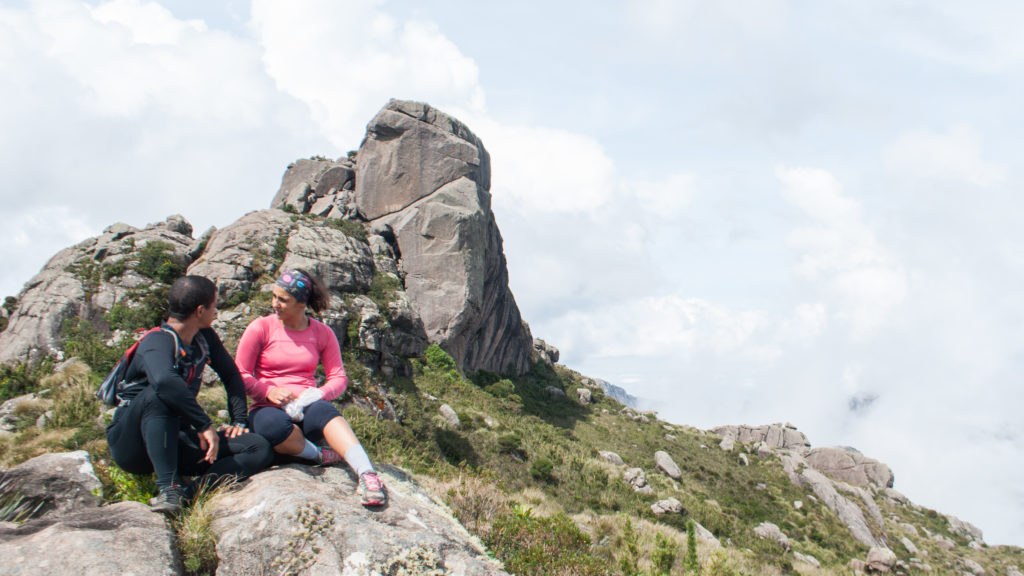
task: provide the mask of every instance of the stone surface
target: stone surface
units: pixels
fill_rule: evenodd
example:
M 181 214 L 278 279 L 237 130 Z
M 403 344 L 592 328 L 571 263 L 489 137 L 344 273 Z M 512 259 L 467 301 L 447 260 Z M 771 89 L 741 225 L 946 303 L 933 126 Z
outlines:
M 623 472 L 623 478 L 627 483 L 631 484 L 635 491 L 636 491 L 647 486 L 647 482 L 646 475 L 641 468 L 629 468 Z
M 681 470 L 668 453 L 661 451 L 657 451 L 654 456 L 656 467 L 670 477 L 676 480 L 680 479 L 682 476 Z
M 799 561 L 814 567 L 816 568 L 820 568 L 820 563 L 814 556 L 802 554 L 798 552 L 793 552 L 794 558 Z
M 791 549 L 791 543 L 789 539 L 781 530 L 777 525 L 767 522 L 763 522 L 753 529 L 760 538 L 772 541 L 776 543 L 787 551 Z
M 558 349 L 539 338 L 535 338 L 533 342 L 534 355 L 550 366 L 557 363 L 561 354 Z
M 716 427 L 712 430 L 723 438 L 730 438 L 735 442 L 752 445 L 764 442 L 765 447 L 770 450 L 779 449 L 795 451 L 801 453 L 806 453 L 810 448 L 810 443 L 806 436 L 795 428 L 787 424 L 773 424 L 761 426 L 733 425 Z
M 392 100 L 371 121 L 358 154 L 356 200 L 361 217 L 393 231 L 408 296 L 421 317 L 428 340 L 443 347 L 466 373 L 483 369 L 498 373 L 527 371 L 533 349 L 533 340 L 508 287 L 508 275 L 501 236 L 490 208 L 490 159 L 480 140 L 458 121 L 425 104 Z
M 842 448 L 826 447 L 812 449 L 805 457 L 808 464 L 833 478 L 857 485 L 865 486 L 869 484 L 879 488 L 892 488 L 894 480 L 894 475 L 887 465 L 865 456 L 857 452 Z
M 578 388 L 576 391 L 578 400 L 580 404 L 584 405 L 588 405 L 592 403 L 592 393 L 590 389 L 584 388 Z
M 88 453 L 84 451 L 45 454 L 31 459 L 17 466 L 0 472 L 0 486 L 5 486 L 7 490 L 12 490 L 31 503 L 31 507 L 38 510 L 32 517 L 50 516 L 55 517 L 97 507 L 101 502 L 102 486 L 95 474 Z
M 667 498 L 669 499 L 660 500 L 651 505 L 652 512 L 657 515 L 668 514 L 678 514 L 682 512 L 683 508 L 681 502 L 674 498 Z
M 446 573 L 470 576 L 500 576 L 506 574 L 496 562 L 488 558 L 481 544 L 456 522 L 444 506 L 433 499 L 399 469 L 381 465 L 377 467 L 389 491 L 389 504 L 381 510 L 369 510 L 359 505 L 355 477 L 346 469 L 337 467 L 321 468 L 292 465 L 259 473 L 240 488 L 214 500 L 215 519 L 212 526 L 218 542 L 218 576 L 258 574 L 276 558 L 292 559 L 302 550 L 316 546 L 319 551 L 308 561 L 294 564 L 298 571 L 307 574 L 368 574 L 395 559 L 407 550 L 421 550 L 439 562 L 431 568 L 443 569 Z M 323 531 L 314 530 L 305 538 L 292 535 L 301 528 L 294 515 L 301 509 L 309 510 L 313 521 L 306 523 Z
M 896 565 L 897 557 L 894 552 L 887 548 L 882 546 L 872 546 L 869 550 L 865 563 L 866 570 L 875 572 L 884 573 L 891 572 Z
M 599 451 L 599 455 L 605 460 L 610 463 L 618 466 L 622 466 L 625 464 L 623 460 L 617 453 L 609 451 Z
M 192 261 L 193 239 L 181 230 L 191 231 L 191 227 L 179 216 L 171 216 L 167 221 L 149 225 L 142 230 L 123 224 L 110 225 L 101 235 L 83 241 L 59 252 L 49 260 L 42 270 L 26 283 L 17 296 L 17 306 L 11 314 L 7 328 L 0 335 L 0 362 L 6 363 L 28 359 L 34 360 L 46 355 L 60 355 L 60 331 L 65 320 L 78 317 L 96 322 L 115 304 L 123 299 L 129 289 L 154 282 L 134 271 L 138 260 L 138 249 L 150 242 L 163 242 L 169 247 L 171 258 L 184 268 Z
M 841 495 L 837 490 L 836 483 L 819 471 L 808 466 L 803 458 L 796 452 L 785 454 L 780 457 L 784 469 L 794 485 L 809 487 L 817 498 L 836 514 L 850 531 L 852 536 L 859 542 L 867 546 L 880 546 L 884 543 L 875 536 L 860 506 Z
M 983 542 L 983 534 L 982 530 L 970 523 L 951 515 L 944 515 L 946 519 L 949 523 L 950 529 L 953 533 L 963 536 L 969 540 L 975 541 L 980 543 Z
M 49 516 L 28 522 L 20 526 L 0 526 L 0 576 L 48 576 L 60 574 L 94 576 L 129 575 L 181 575 L 183 571 L 174 548 L 174 535 L 163 515 L 152 513 L 145 504 L 134 502 L 120 502 L 109 506 L 80 510 L 64 516 Z
M 450 428 L 457 429 L 460 427 L 461 423 L 458 415 L 450 405 L 446 404 L 442 404 L 439 408 L 439 412 L 442 417 Z

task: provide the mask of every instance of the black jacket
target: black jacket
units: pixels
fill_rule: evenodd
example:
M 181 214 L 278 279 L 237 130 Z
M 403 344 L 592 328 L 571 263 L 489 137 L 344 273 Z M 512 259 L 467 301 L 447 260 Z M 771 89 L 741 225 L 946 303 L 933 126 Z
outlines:
M 155 387 L 157 396 L 190 426 L 200 431 L 210 427 L 211 419 L 199 405 L 196 398 L 201 386 L 202 374 L 207 363 L 214 369 L 224 384 L 227 395 L 232 424 L 247 425 L 247 407 L 244 383 L 235 363 L 212 327 L 200 330 L 190 346 L 182 345 L 175 351 L 175 336 L 162 330 L 150 333 L 140 342 L 126 376 L 129 382 L 143 375 L 149 386 Z M 131 400 L 142 388 L 126 391 L 125 400 Z M 204 338 L 208 348 L 208 357 L 204 358 L 200 338 Z M 163 324 L 164 330 L 172 330 L 168 325 Z

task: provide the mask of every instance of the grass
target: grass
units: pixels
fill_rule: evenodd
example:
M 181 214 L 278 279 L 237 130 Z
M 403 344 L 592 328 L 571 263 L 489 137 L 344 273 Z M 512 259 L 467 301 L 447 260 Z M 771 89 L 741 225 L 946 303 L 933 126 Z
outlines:
M 211 527 L 215 516 L 214 500 L 220 494 L 233 488 L 233 482 L 223 481 L 213 485 L 203 485 L 192 500 L 172 521 L 178 548 L 187 576 L 211 575 L 215 573 L 217 566 L 216 539 Z

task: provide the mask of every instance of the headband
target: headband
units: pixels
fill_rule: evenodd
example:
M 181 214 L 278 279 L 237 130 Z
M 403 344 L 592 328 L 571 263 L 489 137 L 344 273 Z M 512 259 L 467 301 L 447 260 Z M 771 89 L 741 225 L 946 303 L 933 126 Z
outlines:
M 308 303 L 310 296 L 312 283 L 309 277 L 302 272 L 296 269 L 292 269 L 285 272 L 277 279 L 276 284 L 284 289 L 298 301 L 304 303 Z

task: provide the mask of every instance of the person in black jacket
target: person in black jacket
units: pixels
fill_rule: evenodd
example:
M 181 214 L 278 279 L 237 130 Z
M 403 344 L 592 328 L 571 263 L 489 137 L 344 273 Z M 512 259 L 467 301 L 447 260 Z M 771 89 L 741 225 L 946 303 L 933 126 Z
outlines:
M 155 473 L 159 494 L 151 503 L 153 511 L 175 514 L 189 494 L 182 486 L 182 476 L 202 476 L 204 481 L 214 481 L 225 476 L 244 478 L 270 466 L 274 451 L 261 435 L 248 433 L 246 394 L 244 383 L 234 361 L 211 326 L 216 314 L 217 287 L 208 279 L 200 276 L 185 276 L 174 282 L 169 291 L 169 317 L 159 330 L 147 334 L 140 343 L 127 372 L 127 380 L 144 379 L 144 385 L 128 388 L 105 433 L 114 461 L 125 471 L 137 474 Z M 217 428 L 196 400 L 201 384 L 203 370 L 207 362 L 215 370 L 226 388 L 231 424 Z

